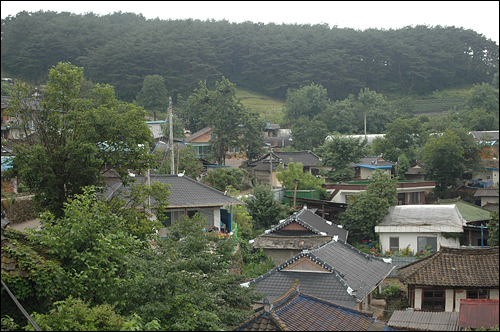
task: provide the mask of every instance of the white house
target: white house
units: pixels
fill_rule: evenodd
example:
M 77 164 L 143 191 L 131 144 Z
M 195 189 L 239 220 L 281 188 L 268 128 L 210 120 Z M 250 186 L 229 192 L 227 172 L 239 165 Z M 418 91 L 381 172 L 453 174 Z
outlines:
M 380 235 L 380 240 L 383 252 L 389 251 L 394 252 L 405 248 L 409 245 L 412 252 L 424 250 L 427 245 L 430 245 L 432 251 L 439 251 L 442 246 L 452 247 L 460 245 L 458 238 L 451 236 L 442 235 L 445 233 L 463 233 L 463 226 L 467 224 L 456 205 L 402 205 L 390 207 L 389 212 L 374 230 Z
M 162 120 L 164 121 L 147 121 L 148 128 L 151 130 L 155 139 L 163 136 L 163 130 L 162 126 L 168 125 L 168 121 L 166 120 Z

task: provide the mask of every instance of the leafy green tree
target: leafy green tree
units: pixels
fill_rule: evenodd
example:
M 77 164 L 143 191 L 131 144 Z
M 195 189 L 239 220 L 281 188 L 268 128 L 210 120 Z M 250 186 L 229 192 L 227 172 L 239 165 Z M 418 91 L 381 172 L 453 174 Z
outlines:
M 195 179 L 200 176 L 203 167 L 196 154 L 193 146 L 187 146 L 183 148 L 179 148 L 178 146 L 174 146 L 174 159 L 175 157 L 174 165 L 176 168 L 175 172 L 177 172 L 177 169 L 181 172 L 185 171 L 185 175 L 193 179 Z M 164 157 L 158 169 L 158 174 L 170 174 L 171 170 L 171 159 L 170 155 L 171 151 L 170 148 L 168 152 L 164 154 Z
M 236 262 L 233 255 L 235 243 L 234 238 L 219 239 L 216 234 L 203 232 L 205 222 L 197 213 L 192 219 L 186 218 L 179 222 L 174 222 L 170 229 L 169 237 L 165 240 L 158 240 L 154 249 L 147 247 L 126 259 L 127 262 L 134 271 L 138 271 L 138 276 L 120 284 L 117 301 L 122 314 L 136 313 L 147 322 L 156 319 L 161 320 L 162 330 L 206 331 L 227 329 L 240 323 L 251 315 L 250 311 L 242 309 L 251 307 L 251 302 L 259 298 L 250 288 L 240 287 L 239 284 L 243 282 L 244 276 L 228 272 Z
M 498 114 L 499 110 L 499 92 L 493 88 L 490 84 L 486 83 L 482 83 L 481 85 L 477 84 L 474 85 L 472 91 L 471 95 L 466 104 L 472 109 L 476 108 L 481 109 L 485 109 L 489 113 Z
M 276 171 L 278 172 L 276 176 L 278 180 L 282 183 L 283 187 L 291 190 L 295 188 L 296 180 L 299 180 L 297 187 L 297 190 L 320 190 L 322 198 L 327 196 L 326 189 L 321 186 L 325 183 L 324 178 L 318 178 L 309 172 L 303 172 L 303 165 L 301 162 L 297 163 L 290 162 L 287 166 L 286 171 L 281 163 Z
M 397 160 L 398 164 L 397 163 L 398 172 L 398 176 L 399 180 L 404 180 L 405 176 L 405 174 L 411 166 L 409 161 L 405 154 L 403 152 L 398 158 Z
M 1 96 L 9 97 L 11 96 L 12 86 L 9 84 L 5 82 L 1 82 Z
M 175 116 L 173 116 L 173 137 L 175 138 L 179 138 L 184 137 L 184 124 L 182 120 Z M 161 125 L 162 132 L 164 137 L 169 138 L 170 132 L 170 123 L 166 123 Z
M 65 273 L 65 279 L 60 281 L 58 287 L 65 298 L 70 295 L 98 304 L 108 301 L 116 291 L 120 279 L 133 272 L 125 260 L 125 256 L 141 247 L 145 244 L 128 233 L 125 219 L 112 213 L 111 208 L 105 203 L 99 200 L 93 189 L 84 189 L 83 195 L 76 195 L 69 203 L 65 203 L 65 216 L 62 221 L 57 222 L 51 213 L 43 213 L 40 220 L 42 226 L 39 230 L 31 229 L 30 234 L 30 239 L 49 249 L 49 256 L 60 261 Z
M 489 220 L 488 227 L 489 241 L 491 246 L 498 246 L 499 244 L 499 211 L 494 211 L 496 212 L 492 212 L 490 222 Z
M 389 211 L 389 207 L 397 204 L 397 180 L 381 170 L 378 170 L 373 173 L 370 183 L 367 187 L 366 191 L 353 196 L 349 199 L 348 206 L 345 212 L 341 214 L 341 219 L 349 231 L 359 235 L 363 238 L 369 237 L 376 240 L 375 227 Z
M 286 218 L 288 215 L 284 206 L 278 201 L 274 199 L 274 195 L 267 185 L 257 184 L 253 188 L 252 193 L 246 201 L 247 205 L 247 209 L 250 215 L 253 219 L 254 226 L 254 230 L 258 230 L 265 229 L 275 224 L 280 220 Z
M 218 168 L 212 171 L 207 172 L 207 173 L 201 180 L 201 182 L 221 191 L 224 191 L 230 187 L 239 190 L 243 190 L 248 188 L 248 174 L 246 170 L 232 167 L 226 168 Z
M 288 90 L 284 107 L 285 118 L 293 123 L 300 118 L 305 117 L 311 120 L 317 115 L 323 112 L 327 107 L 330 101 L 327 95 L 327 90 L 322 86 L 311 83 L 311 85 L 303 87 L 297 90 Z
M 75 194 L 82 193 L 82 187 L 99 184 L 102 180 L 101 173 L 111 168 L 117 172 L 123 182 L 128 182 L 128 170 L 132 169 L 142 171 L 152 166 L 154 159 L 146 147 L 152 136 L 144 120 L 144 113 L 136 106 L 117 101 L 111 86 L 96 85 L 93 90 L 94 99 L 80 98 L 80 88 L 83 77 L 83 69 L 67 63 L 61 63 L 56 67 L 50 70 L 48 82 L 41 103 L 29 97 L 30 87 L 19 83 L 15 87 L 15 95 L 9 105 L 9 112 L 19 117 L 21 128 L 36 127 L 36 134 L 30 135 L 27 131 L 28 145 L 17 144 L 14 149 L 16 156 L 13 162 L 15 171 L 23 177 L 23 183 L 28 186 L 30 191 L 35 193 L 35 202 L 43 208 L 48 209 L 57 217 L 62 216 L 64 202 Z
M 194 132 L 208 126 L 213 127 L 212 137 L 210 141 L 218 164 L 224 166 L 227 152 L 231 147 L 237 147 L 246 152 L 248 158 L 254 158 L 259 155 L 261 142 L 260 138 L 263 127 L 263 122 L 259 120 L 258 115 L 247 110 L 241 103 L 235 99 L 235 85 L 227 79 L 224 76 L 220 82 L 216 82 L 214 91 L 209 91 L 205 82 L 200 81 L 198 89 L 183 104 L 182 110 L 179 115 L 186 121 L 187 128 Z
M 317 147 L 323 144 L 327 135 L 327 128 L 325 123 L 321 121 L 317 120 L 310 120 L 304 117 L 300 117 L 292 126 L 291 129 L 293 140 L 291 146 L 298 151 L 303 150 L 312 150 Z
M 245 240 L 249 240 L 255 238 L 253 228 L 253 221 L 252 217 L 248 212 L 246 206 L 237 205 L 233 207 L 233 220 L 238 226 L 238 236 Z
M 366 141 L 359 138 L 350 137 L 337 132 L 327 138 L 324 144 L 317 149 L 316 151 L 322 159 L 322 165 L 327 166 L 332 168 L 326 174 L 332 181 L 336 182 L 349 180 L 354 178 L 354 171 L 348 166 L 352 163 L 356 163 L 368 155 L 368 151 L 366 147 Z
M 147 75 L 144 79 L 141 91 L 137 95 L 136 100 L 138 104 L 142 106 L 148 111 L 152 111 L 154 115 L 154 121 L 156 121 L 157 112 L 158 113 L 167 111 L 169 99 L 168 98 L 168 93 L 164 83 L 164 78 L 159 75 Z
M 441 136 L 431 136 L 423 149 L 423 159 L 427 173 L 432 179 L 436 181 L 436 186 L 434 190 L 437 196 L 441 198 L 445 198 L 450 186 L 457 185 L 458 181 L 464 172 L 479 165 L 482 148 L 474 139 L 473 137 L 463 130 L 446 130 Z

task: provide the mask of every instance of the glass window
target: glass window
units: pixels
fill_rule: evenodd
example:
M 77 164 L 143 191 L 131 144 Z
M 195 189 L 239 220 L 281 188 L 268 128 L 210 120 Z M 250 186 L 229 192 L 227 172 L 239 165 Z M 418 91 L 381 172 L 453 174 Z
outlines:
M 423 290 L 422 309 L 422 310 L 439 311 L 444 311 L 445 309 L 445 291 L 443 290 Z
M 390 251 L 393 253 L 397 251 L 399 251 L 399 237 L 390 237 Z
M 414 192 L 416 193 L 408 193 L 408 198 L 409 204 L 420 204 L 420 193 L 418 192 Z
M 437 237 L 417 237 L 418 247 L 418 251 L 422 251 L 428 249 L 429 251 L 433 251 L 436 252 L 437 250 Z
M 467 290 L 467 299 L 488 299 L 489 297 L 489 293 L 487 289 L 476 289 L 474 290 Z

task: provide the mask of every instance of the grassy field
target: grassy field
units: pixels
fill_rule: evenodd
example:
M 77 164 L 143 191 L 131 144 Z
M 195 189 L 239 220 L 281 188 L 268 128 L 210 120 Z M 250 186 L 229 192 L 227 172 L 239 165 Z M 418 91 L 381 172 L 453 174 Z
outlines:
M 283 118 L 283 113 L 282 109 L 284 102 L 274 98 L 248 90 L 241 88 L 236 88 L 236 98 L 241 99 L 241 103 L 252 110 L 258 112 L 260 115 L 262 120 L 270 122 L 274 124 L 279 123 Z
M 460 111 L 461 108 L 465 105 L 465 101 L 460 99 L 427 99 L 425 100 L 414 100 L 415 110 L 414 109 L 415 114 L 430 114 L 445 113 L 451 110 L 456 109 L 456 111 Z

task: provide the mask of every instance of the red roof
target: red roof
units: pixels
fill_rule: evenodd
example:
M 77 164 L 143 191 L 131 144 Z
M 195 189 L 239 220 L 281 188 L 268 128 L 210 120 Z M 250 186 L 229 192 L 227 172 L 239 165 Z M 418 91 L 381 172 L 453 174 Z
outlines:
M 466 328 L 481 328 L 490 329 L 499 324 L 499 299 L 460 299 L 460 306 L 458 326 Z

